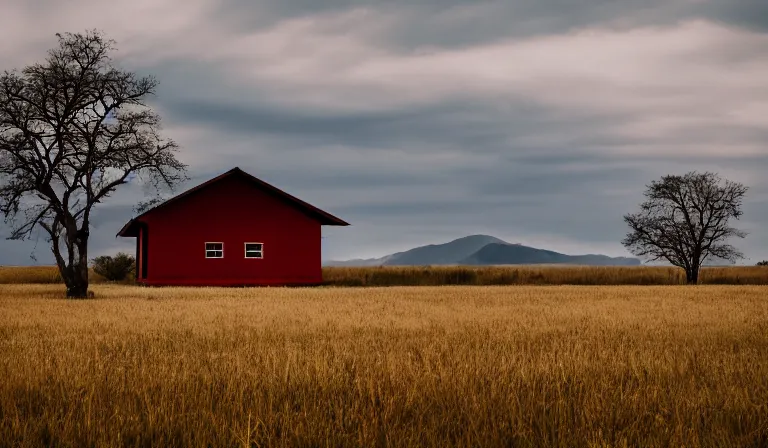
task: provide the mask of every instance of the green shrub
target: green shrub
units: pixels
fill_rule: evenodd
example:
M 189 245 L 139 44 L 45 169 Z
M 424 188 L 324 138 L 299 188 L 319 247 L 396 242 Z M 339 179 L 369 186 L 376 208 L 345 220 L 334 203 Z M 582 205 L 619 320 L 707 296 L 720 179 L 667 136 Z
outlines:
M 768 260 L 764 260 L 759 262 L 755 265 L 760 266 L 768 266 Z
M 93 259 L 93 269 L 95 273 L 111 281 L 123 281 L 135 267 L 135 258 L 128 254 L 120 252 L 114 256 L 100 256 Z

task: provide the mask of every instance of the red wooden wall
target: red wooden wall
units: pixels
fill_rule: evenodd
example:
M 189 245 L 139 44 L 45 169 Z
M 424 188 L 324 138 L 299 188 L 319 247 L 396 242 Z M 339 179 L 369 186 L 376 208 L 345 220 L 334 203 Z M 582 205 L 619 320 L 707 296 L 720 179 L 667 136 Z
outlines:
M 321 259 L 321 224 L 278 198 L 257 188 L 236 175 L 222 180 L 141 218 L 147 225 L 147 247 L 140 252 L 147 257 L 147 277 L 141 281 L 151 285 L 260 285 L 283 284 L 314 284 L 322 282 Z M 205 258 L 205 242 L 224 242 L 224 259 Z M 263 242 L 263 259 L 245 259 L 244 248 L 246 242 Z

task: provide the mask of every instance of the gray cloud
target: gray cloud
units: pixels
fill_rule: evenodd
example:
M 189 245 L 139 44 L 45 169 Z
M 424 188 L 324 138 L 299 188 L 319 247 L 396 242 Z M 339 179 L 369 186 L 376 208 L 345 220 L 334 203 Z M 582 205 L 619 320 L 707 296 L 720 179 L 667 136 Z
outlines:
M 703 5 L 704 16 L 711 19 L 721 21 L 725 23 L 743 27 L 758 32 L 768 32 L 768 3 L 758 0 L 736 0 L 725 2 L 711 0 Z
M 130 8 L 121 12 L 95 0 L 79 0 L 68 9 L 48 8 L 49 13 L 35 16 L 27 3 L 12 0 L 0 25 L 14 45 L 0 45 L 0 60 L 17 65 L 41 58 L 55 31 L 78 30 L 116 23 L 110 32 L 119 41 L 121 65 L 160 78 L 159 96 L 152 102 L 164 118 L 167 134 L 180 142 L 192 176 L 185 189 L 237 166 L 351 222 L 352 227 L 324 229 L 323 251 L 326 258 L 370 257 L 475 233 L 488 233 L 508 240 L 570 253 L 601 252 L 610 255 L 627 255 L 619 243 L 625 231 L 621 216 L 639 204 L 645 184 L 666 173 L 710 169 L 751 186 L 741 226 L 752 234 L 738 243 L 753 260 L 768 258 L 766 169 L 768 165 L 768 4 L 758 0 L 700 1 L 677 0 L 460 2 L 414 1 L 366 2 L 336 1 L 190 1 L 180 8 L 175 0 L 157 0 L 151 16 Z M 94 218 L 92 255 L 132 249 L 134 241 L 113 238 L 143 193 L 133 186 L 100 207 Z M 25 263 L 33 242 L 0 242 L 0 265 Z M 46 263 L 46 243 L 38 242 L 37 254 Z M 34 21 L 45 33 L 17 25 Z M 141 17 L 142 28 L 133 27 L 131 17 Z M 72 7 L 93 14 L 69 14 Z
M 596 25 L 608 24 L 616 28 L 628 28 L 644 25 L 668 25 L 688 19 L 708 19 L 761 32 L 768 31 L 768 4 L 760 0 L 736 0 L 725 2 L 718 0 L 691 1 L 687 0 L 528 0 L 469 2 L 454 0 L 395 0 L 386 2 L 370 1 L 335 0 L 319 2 L 304 0 L 287 1 L 275 0 L 252 2 L 241 0 L 231 0 L 220 3 L 215 16 L 243 32 L 267 26 L 279 19 L 310 17 L 320 14 L 341 13 L 352 10 L 373 10 L 400 15 L 400 19 L 388 29 L 389 37 L 378 42 L 384 45 L 392 45 L 408 51 L 417 50 L 422 47 L 440 47 L 468 46 L 496 41 L 503 38 L 558 34 Z

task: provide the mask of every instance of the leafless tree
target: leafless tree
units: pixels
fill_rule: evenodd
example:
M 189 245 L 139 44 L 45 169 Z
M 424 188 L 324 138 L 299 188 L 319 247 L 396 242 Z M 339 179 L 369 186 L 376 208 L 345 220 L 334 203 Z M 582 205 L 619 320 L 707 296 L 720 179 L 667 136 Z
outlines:
M 120 186 L 135 178 L 155 188 L 171 187 L 185 179 L 186 166 L 176 159 L 177 144 L 160 136 L 160 117 L 147 106 L 145 98 L 154 94 L 158 82 L 152 77 L 141 77 L 115 67 L 109 54 L 114 48 L 114 41 L 106 39 L 98 30 L 81 34 L 58 34 L 58 47 L 50 50 L 44 62 L 28 66 L 22 70 L 6 71 L 0 76 L 0 208 L 11 227 L 10 239 L 28 239 L 38 227 L 44 231 L 67 289 L 67 296 L 74 298 L 86 297 L 88 286 L 88 243 L 92 208 L 106 199 Z
M 739 183 L 721 179 L 716 173 L 707 173 L 690 172 L 684 175 L 669 175 L 651 183 L 645 193 L 646 200 L 641 204 L 639 213 L 624 215 L 624 221 L 632 228 L 621 243 L 634 254 L 653 261 L 665 259 L 673 265 L 685 269 L 688 284 L 698 284 L 700 266 L 710 257 L 733 262 L 743 257 L 742 253 L 726 241 L 733 237 L 744 238 L 746 233 L 730 226 L 730 220 L 742 217 L 742 202 L 748 188 Z

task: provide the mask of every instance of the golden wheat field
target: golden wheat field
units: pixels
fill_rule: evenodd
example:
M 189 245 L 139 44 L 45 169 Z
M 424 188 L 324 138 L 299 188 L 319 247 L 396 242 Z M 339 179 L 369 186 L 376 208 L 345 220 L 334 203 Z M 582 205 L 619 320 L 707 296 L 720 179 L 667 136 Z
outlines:
M 61 285 L 0 285 L 0 446 L 192 446 L 394 446 L 398 447 L 497 446 L 619 447 L 630 446 L 768 446 L 768 288 L 761 286 L 461 286 L 366 288 L 148 288 L 119 285 L 94 285 L 95 300 L 65 301 Z

